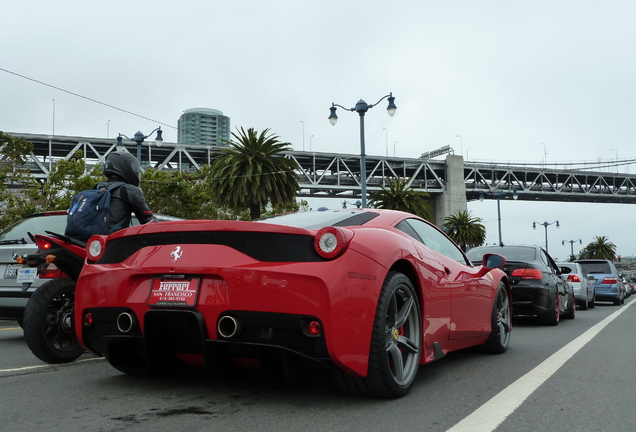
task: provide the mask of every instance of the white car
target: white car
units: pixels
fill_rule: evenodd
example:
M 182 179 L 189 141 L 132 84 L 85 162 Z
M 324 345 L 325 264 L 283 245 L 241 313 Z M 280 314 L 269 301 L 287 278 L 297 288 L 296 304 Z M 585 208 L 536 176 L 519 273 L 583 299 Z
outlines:
M 568 282 L 572 286 L 577 304 L 581 310 L 586 310 L 595 306 L 595 296 L 594 283 L 584 272 L 580 264 L 576 263 L 559 263 L 562 278 Z

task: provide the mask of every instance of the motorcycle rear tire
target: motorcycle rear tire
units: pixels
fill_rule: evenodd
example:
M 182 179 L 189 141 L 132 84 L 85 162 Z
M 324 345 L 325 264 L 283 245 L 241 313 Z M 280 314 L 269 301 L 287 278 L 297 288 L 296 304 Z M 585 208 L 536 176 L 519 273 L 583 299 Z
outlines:
M 76 283 L 71 279 L 53 279 L 40 286 L 31 297 L 26 306 L 23 319 L 23 326 L 26 343 L 35 356 L 46 363 L 55 364 L 72 362 L 85 352 L 83 347 L 79 344 L 75 331 L 73 312 L 74 306 L 74 298 Z

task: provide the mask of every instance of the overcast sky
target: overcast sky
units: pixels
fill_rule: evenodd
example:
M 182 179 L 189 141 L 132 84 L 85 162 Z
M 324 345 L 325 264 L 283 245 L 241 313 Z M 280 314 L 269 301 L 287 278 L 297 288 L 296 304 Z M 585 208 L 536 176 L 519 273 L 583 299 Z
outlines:
M 523 1 L 484 0 L 352 1 L 310 0 L 231 1 L 129 1 L 87 2 L 22 0 L 3 6 L 0 58 L 0 131 L 113 138 L 119 133 L 131 136 L 139 130 L 147 134 L 161 124 L 166 142 L 177 141 L 177 120 L 185 109 L 200 107 L 218 109 L 231 118 L 232 127 L 268 128 L 295 149 L 359 154 L 359 122 L 357 114 L 338 110 L 339 123 L 333 128 L 327 120 L 332 102 L 352 108 L 360 98 L 372 104 L 392 91 L 398 110 L 393 118 L 386 114 L 386 100 L 366 113 L 367 154 L 411 157 L 447 145 L 470 160 L 521 163 L 603 161 L 635 158 L 633 120 L 636 116 L 636 58 L 633 47 L 636 37 L 636 3 L 631 0 Z M 561 230 L 549 226 L 549 252 L 559 260 L 570 254 L 570 240 L 583 239 L 583 246 L 602 234 L 617 245 L 619 255 L 636 255 L 633 205 L 508 202 L 502 202 L 503 242 L 545 245 L 543 226 L 533 232 L 531 223 L 560 220 Z M 484 219 L 490 242 L 498 242 L 496 201 L 468 203 L 473 215 Z M 621 166 L 623 172 L 636 173 L 636 166 Z

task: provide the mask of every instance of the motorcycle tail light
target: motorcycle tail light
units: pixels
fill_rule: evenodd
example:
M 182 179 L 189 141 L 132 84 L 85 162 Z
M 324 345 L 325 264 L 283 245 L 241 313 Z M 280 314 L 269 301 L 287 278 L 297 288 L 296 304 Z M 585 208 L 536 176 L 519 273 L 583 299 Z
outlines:
M 47 250 L 51 248 L 53 244 L 49 241 L 41 237 L 36 237 L 35 242 L 37 247 L 41 250 Z
M 580 282 L 580 277 L 579 279 L 578 275 L 568 275 L 567 281 L 568 280 L 570 282 Z
M 604 277 L 602 284 L 616 284 L 617 282 L 617 278 L 615 277 Z
M 50 263 L 41 270 L 38 276 L 42 279 L 52 279 L 65 278 L 68 276 L 61 271 L 58 267 L 51 263 Z
M 343 253 L 347 246 L 348 242 L 347 235 L 343 229 L 336 227 L 328 226 L 330 227 L 325 227 L 319 230 L 314 239 L 314 245 L 315 249 L 320 256 L 326 259 L 334 259 Z
M 538 280 L 542 279 L 542 273 L 540 270 L 536 269 L 515 269 L 511 274 L 512 277 L 519 277 L 522 279 L 527 279 L 525 280 L 532 279 Z
M 98 261 L 104 253 L 106 244 L 106 236 L 100 235 L 96 235 L 91 237 L 87 243 L 87 256 L 90 260 L 94 261 Z

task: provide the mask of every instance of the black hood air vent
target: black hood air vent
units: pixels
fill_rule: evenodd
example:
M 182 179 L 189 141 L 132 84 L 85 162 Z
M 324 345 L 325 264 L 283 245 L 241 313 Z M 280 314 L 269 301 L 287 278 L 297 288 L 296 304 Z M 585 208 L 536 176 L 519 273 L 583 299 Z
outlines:
M 202 232 L 174 232 L 149 234 L 121 237 L 108 242 L 104 254 L 97 263 L 102 264 L 111 264 L 120 263 L 144 247 L 164 245 L 207 244 L 212 244 L 228 246 L 251 257 L 256 260 L 266 262 L 301 262 L 324 261 L 316 252 L 313 245 L 314 237 L 305 235 L 274 233 L 221 231 L 206 231 Z

